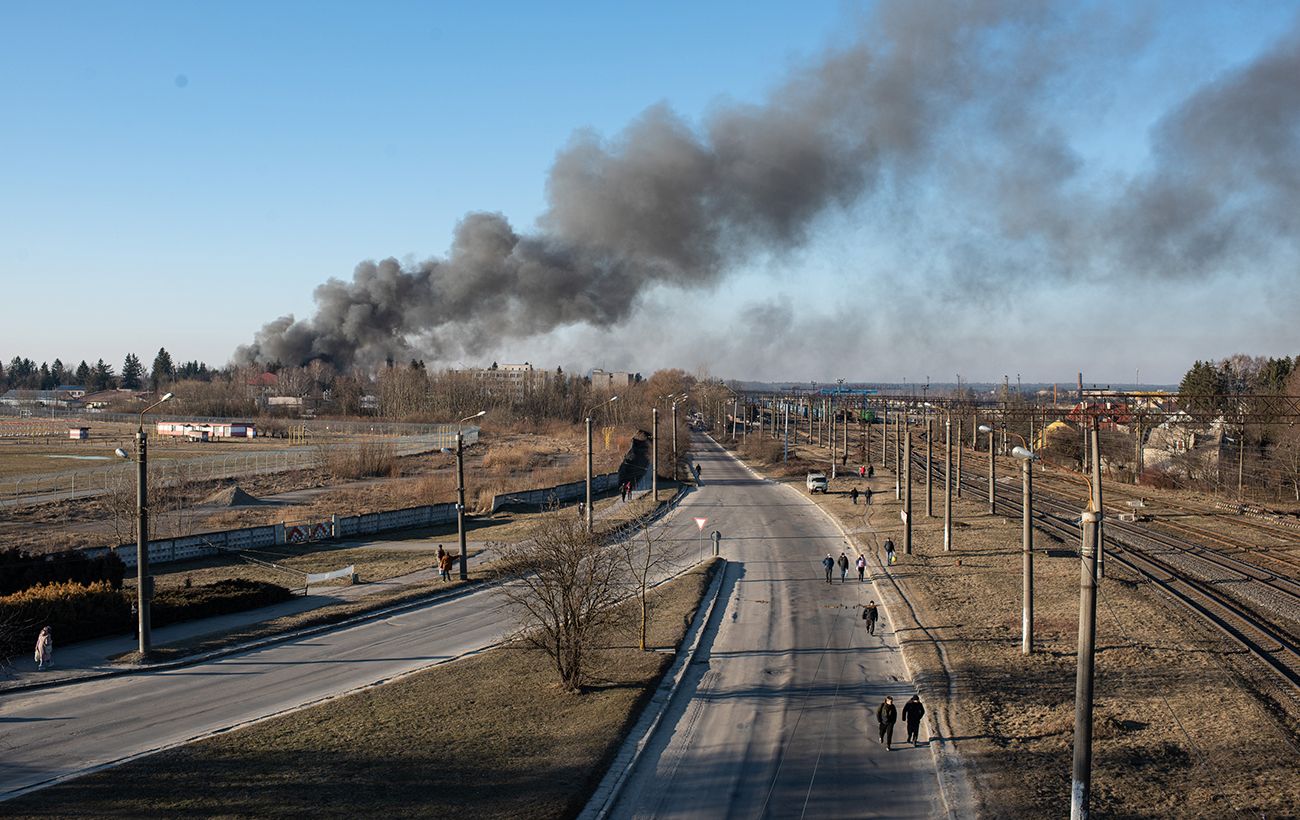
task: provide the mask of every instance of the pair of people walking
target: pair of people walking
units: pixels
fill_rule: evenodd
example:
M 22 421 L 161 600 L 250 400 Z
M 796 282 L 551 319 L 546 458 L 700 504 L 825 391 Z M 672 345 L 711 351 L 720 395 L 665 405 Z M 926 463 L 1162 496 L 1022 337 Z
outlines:
M 883 703 L 879 706 L 876 713 L 878 722 L 880 742 L 885 745 L 888 750 L 892 750 L 892 736 L 898 715 L 891 696 L 886 696 Z M 923 705 L 915 694 L 904 707 L 902 716 L 907 727 L 907 741 L 914 745 L 918 744 L 919 729 L 920 723 L 925 711 Z
M 633 490 L 632 487 L 632 483 L 630 482 L 625 482 L 620 486 L 621 500 L 625 502 L 631 498 Z
M 450 572 L 453 564 L 456 559 L 449 553 L 443 549 L 442 545 L 438 545 L 437 562 L 440 580 L 447 581 L 451 581 Z
M 841 583 L 845 582 L 849 565 L 849 560 L 846 554 L 842 552 L 838 559 L 834 559 L 829 552 L 822 561 L 825 571 L 826 583 L 832 583 L 832 572 L 838 564 L 840 571 Z

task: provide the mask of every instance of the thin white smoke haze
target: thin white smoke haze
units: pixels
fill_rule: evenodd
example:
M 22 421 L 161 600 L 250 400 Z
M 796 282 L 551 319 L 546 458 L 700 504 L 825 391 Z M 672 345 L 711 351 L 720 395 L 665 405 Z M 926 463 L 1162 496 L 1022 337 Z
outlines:
M 597 338 L 616 360 L 672 318 L 663 294 L 725 291 L 727 279 L 755 260 L 795 259 L 820 222 L 862 212 L 863 203 L 925 225 L 940 210 L 907 272 L 860 269 L 847 275 L 848 290 L 899 277 L 915 293 L 935 292 L 937 306 L 979 303 L 993 292 L 1029 282 L 1211 281 L 1242 269 L 1278 270 L 1286 287 L 1294 285 L 1300 218 L 1300 35 L 1294 27 L 1257 59 L 1191 92 L 1161 119 L 1151 135 L 1150 160 L 1137 174 L 1099 187 L 1062 127 L 1046 113 L 1078 77 L 1070 73 L 1076 62 L 1095 67 L 1141 49 L 1141 20 L 1110 19 L 1083 7 L 984 0 L 940 5 L 902 1 L 877 6 L 857 39 L 794 71 L 761 105 L 718 104 L 697 124 L 658 104 L 611 138 L 580 130 L 558 154 L 547 183 L 548 206 L 533 232 L 516 230 L 501 213 L 470 213 L 460 221 L 448 256 L 405 267 L 393 259 L 358 264 L 350 282 L 331 279 L 316 289 L 314 317 L 271 321 L 235 357 L 245 361 L 299 363 L 321 358 L 343 367 L 416 357 L 440 363 L 526 346 L 562 357 L 565 345 L 587 345 Z M 869 319 L 839 306 L 816 318 L 795 316 L 776 299 L 745 298 L 741 329 L 703 328 L 697 338 L 734 368 L 767 360 L 826 322 L 851 323 L 877 342 L 904 332 L 915 320 L 876 310 Z

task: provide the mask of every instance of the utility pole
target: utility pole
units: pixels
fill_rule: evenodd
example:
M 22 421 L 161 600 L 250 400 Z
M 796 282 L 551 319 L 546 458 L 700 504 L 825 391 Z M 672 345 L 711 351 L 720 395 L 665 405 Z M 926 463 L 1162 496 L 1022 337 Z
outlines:
M 731 440 L 734 442 L 737 437 L 738 411 L 738 398 L 733 397 L 732 428 Z
M 886 468 L 887 464 L 887 445 L 889 426 L 888 404 L 886 403 L 882 409 L 881 438 L 881 463 L 882 470 Z
M 463 433 L 458 424 L 456 439 L 457 499 L 457 516 L 459 555 L 459 580 L 467 580 L 467 545 L 464 516 L 465 512 L 464 454 L 463 441 Z M 591 441 L 591 419 L 587 418 L 588 467 L 587 502 L 589 511 L 590 503 Z
M 1070 820 L 1087 820 L 1090 814 L 1090 798 L 1092 743 L 1092 718 L 1097 585 L 1096 566 L 1098 549 L 1097 525 L 1101 517 L 1101 512 L 1089 510 L 1082 513 L 1082 530 L 1080 590 L 1080 605 L 1076 681 L 1076 702 Z
M 989 459 L 988 472 L 988 495 L 989 511 L 990 515 L 996 515 L 995 478 L 996 466 L 995 445 L 996 431 L 990 427 L 988 431 L 988 455 Z
M 963 434 L 962 425 L 959 419 L 957 434 L 956 467 L 956 480 L 955 495 L 959 500 L 962 496 L 962 484 L 961 480 L 962 474 L 962 452 L 964 448 L 962 440 Z
M 672 442 L 672 481 L 677 482 L 677 465 L 678 461 L 677 446 L 677 416 L 676 412 L 677 402 L 674 400 L 671 406 Z
M 904 513 L 904 553 L 912 555 L 912 482 L 911 477 L 912 457 L 912 438 L 910 429 L 906 432 L 905 443 L 904 477 L 903 482 L 905 486 Z
M 928 407 L 926 413 L 926 451 L 925 468 L 926 516 L 930 518 L 934 517 L 932 498 L 932 421 Z
M 593 501 L 592 485 L 593 475 L 593 442 L 592 435 L 593 421 L 591 416 L 587 415 L 585 420 L 586 432 L 586 473 L 584 518 L 586 531 L 591 533 L 593 525 L 592 505 Z M 464 566 L 462 562 L 462 571 Z
M 652 496 L 655 503 L 659 502 L 658 485 L 658 455 L 659 451 L 658 444 L 658 409 L 656 405 L 652 410 Z
M 1024 458 L 1022 462 L 1022 623 L 1022 654 L 1028 655 L 1033 653 L 1033 572 L 1032 485 L 1032 458 Z
M 1094 416 L 1091 434 L 1092 438 L 1091 445 L 1093 455 L 1092 462 L 1092 496 L 1091 501 L 1095 510 L 1099 512 L 1103 511 L 1102 482 L 1099 435 L 1099 419 Z M 1105 560 L 1104 555 L 1104 523 L 1099 516 L 1096 525 L 1096 542 L 1097 546 L 1096 555 L 1097 570 L 1095 575 L 1099 579 L 1104 577 Z
M 902 422 L 901 417 L 908 412 L 905 408 L 902 414 L 896 414 L 894 444 L 894 466 L 895 480 L 896 500 L 902 500 L 902 471 L 900 463 L 903 445 L 902 434 Z
M 141 424 L 136 434 L 137 454 L 137 582 L 138 650 L 142 659 L 148 657 L 151 650 L 151 623 L 150 612 L 153 593 L 153 579 L 149 572 L 149 546 L 147 468 L 147 437 Z
M 944 511 L 944 551 L 951 551 L 952 547 L 953 523 L 952 518 L 952 477 L 952 424 L 950 415 L 945 417 L 945 488 Z

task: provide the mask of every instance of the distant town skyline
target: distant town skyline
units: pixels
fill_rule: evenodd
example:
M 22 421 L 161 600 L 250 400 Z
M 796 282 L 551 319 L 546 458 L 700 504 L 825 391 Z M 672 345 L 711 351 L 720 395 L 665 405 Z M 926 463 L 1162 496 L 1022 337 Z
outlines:
M 10 170 L 0 208 L 0 272 L 6 291 L 0 359 L 121 364 L 129 352 L 148 364 L 161 346 L 176 360 L 225 365 L 242 345 L 250 357 L 284 351 L 365 357 L 411 351 L 442 367 L 528 360 L 577 371 L 678 368 L 729 379 L 911 382 L 942 368 L 973 382 L 997 383 L 1009 369 L 1031 382 L 1084 381 L 1174 384 L 1196 359 L 1300 354 L 1294 319 L 1300 307 L 1300 149 L 1293 140 L 1300 120 L 1300 3 L 826 3 L 567 5 L 494 8 L 130 4 L 5 7 L 0 96 L 12 124 L 0 136 Z

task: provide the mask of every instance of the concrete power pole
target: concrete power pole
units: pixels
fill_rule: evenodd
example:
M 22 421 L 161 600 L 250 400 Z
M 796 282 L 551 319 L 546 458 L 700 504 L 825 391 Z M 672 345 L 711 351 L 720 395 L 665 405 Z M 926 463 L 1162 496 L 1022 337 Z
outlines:
M 959 500 L 962 496 L 962 482 L 961 484 L 962 470 L 963 432 L 961 424 L 959 420 L 957 434 L 956 467 L 956 481 L 955 494 Z
M 1092 464 L 1092 503 L 1095 510 L 1100 514 L 1103 510 L 1102 481 L 1099 436 L 1099 419 L 1094 416 L 1091 434 Z M 1096 578 L 1101 579 L 1104 575 L 1105 562 L 1104 555 L 1104 522 L 1100 516 L 1096 524 L 1096 559 L 1097 565 Z
M 1028 655 L 1033 653 L 1033 544 L 1032 511 L 1033 496 L 1032 491 L 1032 459 L 1026 457 L 1022 462 L 1022 480 L 1023 488 L 1022 519 L 1022 654 Z
M 932 422 L 927 408 L 926 427 L 926 440 L 927 446 L 926 450 L 925 469 L 926 516 L 930 518 L 934 517 L 932 491 L 932 460 L 933 452 L 932 441 Z
M 463 432 L 458 428 L 456 438 L 457 501 L 457 519 L 459 552 L 460 556 L 459 567 L 459 580 L 467 580 L 467 547 L 465 521 L 465 491 L 463 445 Z M 588 460 L 588 478 L 591 473 L 591 420 L 587 419 Z M 590 505 L 590 479 L 588 481 L 588 505 Z
M 1092 715 L 1095 636 L 1096 632 L 1097 556 L 1098 551 L 1097 526 L 1101 516 L 1099 512 L 1088 510 L 1082 514 L 1081 574 L 1080 579 L 1080 605 L 1076 681 L 1076 703 L 1070 820 L 1087 820 L 1090 813 L 1090 792 L 1092 745 Z
M 881 437 L 881 460 L 880 465 L 883 470 L 887 465 L 887 445 L 889 426 L 889 420 L 888 407 L 886 403 L 882 410 Z
M 952 545 L 953 523 L 952 519 L 953 481 L 952 469 L 953 465 L 952 450 L 952 424 L 950 416 L 945 418 L 945 476 L 944 489 L 945 493 L 944 504 L 944 551 L 951 551 Z
M 658 485 L 658 456 L 659 452 L 658 443 L 658 430 L 659 426 L 658 417 L 658 409 L 656 405 L 652 410 L 652 496 L 655 503 L 659 502 Z
M 912 482 L 911 478 L 912 452 L 912 438 L 910 428 L 906 434 L 903 472 L 904 496 L 904 553 L 912 555 Z

